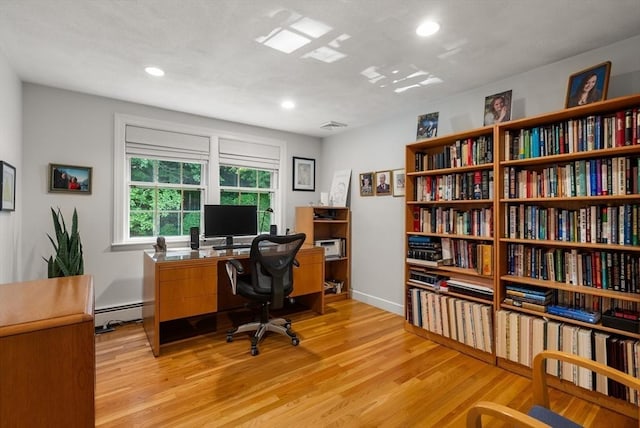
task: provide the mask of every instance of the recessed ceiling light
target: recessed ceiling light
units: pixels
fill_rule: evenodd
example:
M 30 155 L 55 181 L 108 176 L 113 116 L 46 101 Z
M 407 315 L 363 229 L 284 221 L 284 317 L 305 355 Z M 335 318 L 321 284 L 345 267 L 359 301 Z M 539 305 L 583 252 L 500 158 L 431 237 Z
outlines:
M 433 21 L 426 21 L 422 23 L 421 23 L 416 30 L 416 33 L 420 36 L 424 37 L 432 35 L 439 31 L 440 27 L 440 26 L 437 22 Z
M 145 68 L 145 72 L 153 76 L 157 76 L 158 77 L 164 76 L 165 72 L 162 69 L 155 67 L 150 66 Z
M 295 108 L 295 104 L 293 101 L 289 100 L 286 100 L 281 103 L 281 107 L 284 109 L 290 110 Z

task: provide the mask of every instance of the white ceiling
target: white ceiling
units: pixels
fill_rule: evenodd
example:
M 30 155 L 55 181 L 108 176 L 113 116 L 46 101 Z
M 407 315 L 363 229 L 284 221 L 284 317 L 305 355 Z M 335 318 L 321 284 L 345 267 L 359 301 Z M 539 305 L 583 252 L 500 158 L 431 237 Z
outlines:
M 321 137 L 337 132 L 320 129 L 320 125 L 329 121 L 345 122 L 352 129 L 436 99 L 476 87 L 640 34 L 640 0 L 201 0 L 0 0 L 0 50 L 23 81 L 36 83 L 141 103 L 185 112 Z M 277 36 L 275 29 L 288 30 L 311 41 L 288 55 L 258 42 L 260 38 Z M 414 30 L 423 18 L 434 18 L 441 24 L 441 31 L 430 38 L 418 38 Z M 329 64 L 312 56 L 328 47 L 345 56 Z M 303 24 L 311 22 L 324 24 L 324 35 L 307 36 Z M 149 65 L 161 66 L 167 74 L 161 78 L 150 77 L 142 70 Z M 288 111 L 279 108 L 284 97 L 294 99 L 298 108 Z M 423 84 L 434 77 L 443 82 L 435 84 Z M 396 89 L 417 85 L 400 93 Z

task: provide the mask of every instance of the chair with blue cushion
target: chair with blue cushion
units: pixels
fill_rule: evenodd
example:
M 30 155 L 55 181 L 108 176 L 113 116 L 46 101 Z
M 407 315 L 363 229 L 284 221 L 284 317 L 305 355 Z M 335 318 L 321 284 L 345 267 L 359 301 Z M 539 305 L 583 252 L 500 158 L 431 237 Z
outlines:
M 492 416 L 504 421 L 513 427 L 542 428 L 576 428 L 581 426 L 550 409 L 546 375 L 546 358 L 574 364 L 605 376 L 620 383 L 629 388 L 640 392 L 640 379 L 636 378 L 614 368 L 579 356 L 559 351 L 545 350 L 534 356 L 532 377 L 533 391 L 533 405 L 527 414 L 497 403 L 482 401 L 478 402 L 471 407 L 467 414 L 467 428 L 482 428 L 482 415 Z M 637 415 L 640 425 L 640 406 Z

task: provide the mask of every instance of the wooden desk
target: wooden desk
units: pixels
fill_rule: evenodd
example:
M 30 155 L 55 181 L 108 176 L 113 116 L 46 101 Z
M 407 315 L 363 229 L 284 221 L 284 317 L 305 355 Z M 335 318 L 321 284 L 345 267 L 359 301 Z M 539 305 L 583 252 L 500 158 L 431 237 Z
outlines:
M 95 383 L 94 294 L 92 277 L 87 275 L 0 285 L 0 427 L 92 427 L 95 423 Z
M 142 311 L 144 328 L 154 355 L 160 355 L 161 336 L 161 323 L 174 320 L 226 310 L 242 305 L 245 300 L 232 294 L 224 263 L 229 259 L 249 259 L 249 250 L 216 250 L 170 251 L 165 253 L 144 252 L 143 301 Z M 324 311 L 324 249 L 305 244 L 296 256 L 301 266 L 294 268 L 294 290 L 291 296 L 321 315 Z

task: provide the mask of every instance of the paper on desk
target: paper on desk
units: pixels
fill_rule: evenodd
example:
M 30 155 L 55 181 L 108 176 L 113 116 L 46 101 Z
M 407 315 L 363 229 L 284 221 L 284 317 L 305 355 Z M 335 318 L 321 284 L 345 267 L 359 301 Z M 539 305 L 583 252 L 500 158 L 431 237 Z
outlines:
M 231 284 L 233 294 L 236 295 L 237 270 L 235 268 L 231 263 L 226 263 L 226 268 Z

